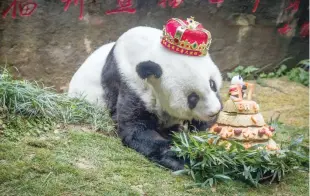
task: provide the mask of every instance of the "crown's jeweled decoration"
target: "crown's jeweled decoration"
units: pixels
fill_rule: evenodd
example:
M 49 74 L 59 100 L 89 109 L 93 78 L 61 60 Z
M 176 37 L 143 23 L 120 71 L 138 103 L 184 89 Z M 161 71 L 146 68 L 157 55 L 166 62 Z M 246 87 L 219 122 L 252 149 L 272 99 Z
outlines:
M 198 22 L 194 20 L 194 17 L 191 17 L 186 20 L 187 21 L 176 18 L 169 19 L 166 24 L 163 28 L 163 36 L 161 37 L 161 41 L 162 45 L 171 50 L 178 53 L 193 56 L 203 56 L 207 55 L 209 48 L 211 44 L 211 33 L 207 30 Z

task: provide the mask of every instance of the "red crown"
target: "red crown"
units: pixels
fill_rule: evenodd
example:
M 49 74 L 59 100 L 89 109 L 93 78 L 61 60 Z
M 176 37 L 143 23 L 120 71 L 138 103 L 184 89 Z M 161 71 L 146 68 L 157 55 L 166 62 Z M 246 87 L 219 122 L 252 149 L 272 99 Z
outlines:
M 209 48 L 211 44 L 211 33 L 205 29 L 201 24 L 195 21 L 192 16 L 185 21 L 177 18 L 173 18 L 167 21 L 166 25 L 163 28 L 163 36 L 161 37 L 161 41 L 162 45 L 171 50 L 178 53 L 193 56 L 205 56 L 208 52 Z

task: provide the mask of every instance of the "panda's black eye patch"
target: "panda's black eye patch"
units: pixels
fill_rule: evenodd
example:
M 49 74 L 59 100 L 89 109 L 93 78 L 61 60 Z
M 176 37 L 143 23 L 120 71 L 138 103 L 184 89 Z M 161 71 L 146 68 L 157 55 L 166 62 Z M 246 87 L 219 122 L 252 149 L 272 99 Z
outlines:
M 188 104 L 190 109 L 191 109 L 195 108 L 199 100 L 199 96 L 194 92 L 192 93 L 188 96 Z
M 145 62 L 141 62 L 136 66 L 136 70 L 139 76 L 143 79 L 145 79 L 153 75 L 157 78 L 160 78 L 163 72 L 161 68 L 157 63 L 150 61 L 143 61 Z
M 214 81 L 215 80 L 210 79 L 210 87 L 215 93 L 217 90 L 216 85 Z

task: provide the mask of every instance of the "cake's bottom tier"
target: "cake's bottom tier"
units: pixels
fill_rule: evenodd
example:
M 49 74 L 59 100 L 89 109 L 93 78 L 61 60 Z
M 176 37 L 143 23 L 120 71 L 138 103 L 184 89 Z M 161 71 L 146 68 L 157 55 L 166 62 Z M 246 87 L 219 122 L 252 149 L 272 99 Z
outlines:
M 265 126 L 257 127 L 241 127 L 227 126 L 219 124 L 216 124 L 209 129 L 210 133 L 218 134 L 222 139 L 233 139 L 243 141 L 257 141 L 266 140 L 272 137 L 274 132 L 273 128 L 266 125 Z
M 246 149 L 250 148 L 256 145 L 261 145 L 257 148 L 260 149 L 264 149 L 272 151 L 281 149 L 271 137 L 270 139 L 262 141 L 250 142 L 240 142 L 245 148 Z M 230 148 L 231 144 L 225 140 L 220 140 L 218 144 L 219 145 L 223 145 L 228 149 Z

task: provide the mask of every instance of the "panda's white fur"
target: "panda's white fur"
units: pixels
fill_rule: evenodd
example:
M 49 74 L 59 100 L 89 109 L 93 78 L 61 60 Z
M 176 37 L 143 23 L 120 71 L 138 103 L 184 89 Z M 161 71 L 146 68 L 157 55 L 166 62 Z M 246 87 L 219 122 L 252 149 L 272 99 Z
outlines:
M 68 92 L 69 97 L 84 97 L 88 101 L 93 104 L 95 104 L 101 107 L 105 107 L 105 102 L 103 98 L 103 89 L 100 82 L 101 78 L 101 74 L 104 63 L 105 65 L 106 58 L 109 52 L 115 43 L 116 42 L 111 42 L 100 47 L 91 54 L 86 60 L 79 68 L 73 76 L 70 82 Z
M 115 48 L 115 54 L 117 62 L 119 66 L 119 70 L 123 78 L 132 89 L 134 89 L 139 96 L 145 103 L 149 110 L 160 114 L 161 110 L 165 111 L 173 117 L 185 120 L 189 120 L 193 118 L 200 120 L 209 120 L 209 117 L 220 111 L 221 105 L 216 93 L 211 90 L 209 80 L 214 79 L 218 90 L 222 84 L 221 74 L 209 55 L 201 57 L 197 57 L 182 55 L 172 52 L 165 48 L 160 43 L 160 38 L 163 31 L 149 27 L 135 27 L 124 33 L 117 41 L 117 45 Z M 88 100 L 93 102 L 98 100 L 100 105 L 105 105 L 101 95 L 104 92 L 100 86 L 100 80 L 101 70 L 104 64 L 108 52 L 112 47 L 114 43 L 110 43 L 103 46 L 93 53 L 83 64 L 75 74 L 70 83 L 69 91 L 69 95 L 83 92 Z M 140 62 L 150 60 L 160 65 L 163 70 L 163 74 L 160 79 L 149 79 L 148 83 L 140 78 L 136 72 L 136 65 Z M 192 91 L 198 93 L 203 100 L 200 101 L 194 110 L 189 110 L 187 103 L 187 95 Z
M 175 131 L 175 126 L 181 121 L 192 121 L 202 127 L 209 121 L 214 121 L 222 106 L 219 97 L 219 90 L 222 84 L 222 78 L 219 70 L 209 55 L 200 57 L 189 56 L 175 53 L 162 46 L 160 42 L 162 31 L 151 27 L 135 27 L 122 34 L 117 41 L 102 46 L 90 55 L 74 75 L 69 85 L 69 96 L 76 97 L 83 94 L 89 102 L 94 103 L 101 107 L 112 107 L 111 117 L 118 123 L 118 132 L 124 144 L 134 149 L 160 164 L 175 170 L 183 168 L 184 162 L 169 152 L 170 140 L 164 138 L 160 132 Z M 199 96 L 199 100 L 193 109 L 189 107 L 189 95 L 194 92 Z M 211 90 L 210 80 L 215 82 L 216 89 Z M 156 69 L 153 75 L 148 73 L 153 71 Z M 142 80 L 144 74 L 148 76 Z M 156 71 L 161 74 L 156 76 Z

